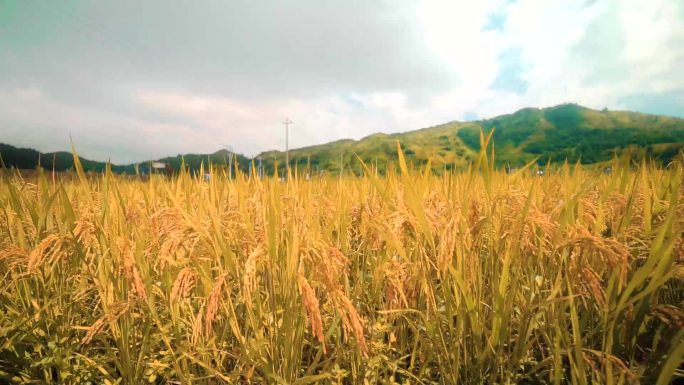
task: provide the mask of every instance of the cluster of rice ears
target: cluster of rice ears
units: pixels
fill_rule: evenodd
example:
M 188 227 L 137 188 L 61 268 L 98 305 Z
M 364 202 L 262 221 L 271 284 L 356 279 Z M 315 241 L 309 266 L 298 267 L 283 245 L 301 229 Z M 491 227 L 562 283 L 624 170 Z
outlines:
M 56 384 L 234 384 L 238 383 L 323 384 L 668 384 L 683 374 L 684 344 L 684 190 L 681 163 L 662 169 L 646 161 L 636 165 L 627 157 L 613 159 L 612 174 L 568 163 L 548 170 L 543 177 L 533 176 L 528 166 L 511 175 L 495 169 L 493 145 L 482 136 L 482 153 L 467 172 L 436 174 L 409 166 L 399 150 L 400 172 L 380 176 L 367 166 L 365 176 L 307 180 L 292 173 L 287 181 L 241 174 L 232 179 L 210 168 L 210 180 L 184 172 L 172 178 L 126 179 L 108 171 L 97 177 L 85 175 L 77 162 L 74 177 L 55 177 L 41 173 L 30 181 L 5 169 L 0 181 L 0 378 L 13 383 Z

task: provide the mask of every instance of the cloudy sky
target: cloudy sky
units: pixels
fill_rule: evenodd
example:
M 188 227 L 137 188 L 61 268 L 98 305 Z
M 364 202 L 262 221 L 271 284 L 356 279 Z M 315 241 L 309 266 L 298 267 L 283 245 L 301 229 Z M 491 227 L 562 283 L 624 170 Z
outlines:
M 293 119 L 289 145 L 297 147 L 344 138 L 360 138 L 372 133 L 405 131 L 457 120 L 489 118 L 528 106 L 543 107 L 571 101 L 595 108 L 626 109 L 684 117 L 684 0 L 597 0 L 419 1 L 407 0 L 135 1 L 0 0 L 0 142 L 47 151 L 68 149 L 70 134 L 82 156 L 123 163 L 183 153 L 212 152 L 226 146 L 249 156 L 265 150 L 285 148 L 283 118 Z

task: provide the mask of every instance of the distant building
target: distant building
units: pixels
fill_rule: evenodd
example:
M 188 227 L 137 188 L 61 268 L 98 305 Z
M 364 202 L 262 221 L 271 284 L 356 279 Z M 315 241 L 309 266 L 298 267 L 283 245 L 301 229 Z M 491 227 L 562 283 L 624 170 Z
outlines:
M 173 171 L 170 165 L 164 162 L 158 162 L 154 161 L 156 162 L 151 162 L 150 167 L 150 174 L 159 174 L 172 175 Z

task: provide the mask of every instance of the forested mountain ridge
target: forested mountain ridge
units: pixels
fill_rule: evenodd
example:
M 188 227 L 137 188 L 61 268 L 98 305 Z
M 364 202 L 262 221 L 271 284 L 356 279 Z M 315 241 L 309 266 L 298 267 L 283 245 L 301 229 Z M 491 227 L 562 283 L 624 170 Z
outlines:
M 408 160 L 416 164 L 424 164 L 430 159 L 435 170 L 462 168 L 472 161 L 479 150 L 480 131 L 487 133 L 494 129 L 493 139 L 497 165 L 519 166 L 535 159 L 541 164 L 568 160 L 572 162 L 593 163 L 604 161 L 627 148 L 666 163 L 684 149 L 684 119 L 626 111 L 593 110 L 573 103 L 547 108 L 525 108 L 514 113 L 489 119 L 466 122 L 456 121 L 432 127 L 396 134 L 377 133 L 359 140 L 344 139 L 324 144 L 289 150 L 290 165 L 301 170 L 310 167 L 311 171 L 337 173 L 342 169 L 360 173 L 362 168 L 357 157 L 383 171 L 391 164 L 396 164 L 398 142 Z M 67 170 L 73 167 L 73 158 L 70 152 L 43 153 L 30 149 L 21 149 L 0 143 L 0 154 L 6 166 L 27 169 L 35 168 L 39 161 L 45 169 Z M 191 170 L 198 170 L 201 164 L 210 162 L 225 168 L 229 154 L 225 149 L 212 154 L 187 154 L 155 160 L 166 163 L 173 172 L 179 170 L 182 162 Z M 260 154 L 255 160 L 261 158 L 265 173 L 272 173 L 276 163 L 280 172 L 284 171 L 285 155 L 284 151 L 269 151 Z M 80 158 L 85 170 L 102 171 L 107 163 Z M 136 173 L 136 165 L 111 165 L 114 172 Z M 239 169 L 248 170 L 252 160 L 236 153 Z M 150 161 L 137 164 L 138 171 L 147 171 Z

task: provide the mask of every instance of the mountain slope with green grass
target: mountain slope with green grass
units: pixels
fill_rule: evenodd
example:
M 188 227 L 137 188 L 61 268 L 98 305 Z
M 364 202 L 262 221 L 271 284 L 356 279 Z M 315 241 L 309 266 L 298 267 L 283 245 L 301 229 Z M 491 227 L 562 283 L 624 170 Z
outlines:
M 397 159 L 396 144 L 398 140 L 408 160 L 418 165 L 425 164 L 429 158 L 434 170 L 462 168 L 472 161 L 479 150 L 481 130 L 487 135 L 492 129 L 497 164 L 518 167 L 536 159 L 539 164 L 564 161 L 590 163 L 605 161 L 628 148 L 666 163 L 684 149 L 684 119 L 624 111 L 599 111 L 573 104 L 566 104 L 543 109 L 527 108 L 511 114 L 490 119 L 468 122 L 454 122 L 410 132 L 394 134 L 375 134 L 357 141 L 343 140 L 321 145 L 291 150 L 289 155 L 291 167 L 305 168 L 309 163 L 313 170 L 337 173 L 342 168 L 359 173 L 361 169 L 356 155 L 369 165 L 376 165 L 381 172 Z M 273 161 L 277 160 L 282 171 L 285 158 L 284 152 L 271 151 L 260 154 L 271 173 Z
M 610 159 L 613 154 L 631 146 L 637 147 L 652 156 L 667 162 L 684 144 L 684 119 L 622 111 L 598 111 L 572 104 L 568 104 L 545 109 L 524 109 L 513 114 L 479 122 L 477 127 L 469 127 L 458 131 L 457 135 L 470 148 L 479 149 L 479 128 L 487 132 L 495 130 L 493 137 L 497 147 L 497 154 L 499 162 L 519 163 L 539 157 L 540 162 L 569 160 L 573 162 L 593 163 Z
M 487 134 L 494 130 L 495 159 L 498 166 L 518 167 L 536 159 L 539 164 L 564 161 L 588 163 L 602 162 L 628 149 L 639 155 L 646 155 L 666 164 L 684 148 L 684 119 L 625 111 L 599 111 L 573 104 L 566 104 L 543 109 L 529 108 L 491 119 L 468 122 L 455 122 L 408 132 L 392 134 L 377 133 L 359 140 L 346 139 L 319 145 L 290 150 L 289 157 L 291 168 L 299 170 L 309 169 L 314 173 L 338 174 L 342 170 L 359 174 L 363 168 L 358 159 L 383 173 L 389 167 L 396 167 L 398 141 L 408 161 L 416 165 L 425 165 L 430 159 L 433 170 L 463 169 L 474 160 L 480 145 L 480 132 Z M 65 152 L 42 154 L 30 149 L 20 149 L 0 143 L 0 154 L 6 166 L 27 169 L 35 168 L 40 156 L 40 163 L 46 169 L 66 170 L 74 166 L 71 153 Z M 225 149 L 212 154 L 189 154 L 159 159 L 175 172 L 180 169 L 182 162 L 191 170 L 197 170 L 208 162 L 226 168 L 229 155 Z M 281 176 L 285 168 L 285 153 L 281 151 L 269 151 L 258 155 L 262 160 L 265 173 L 272 174 L 276 165 Z M 105 169 L 105 163 L 81 158 L 85 170 L 98 172 Z M 113 172 L 135 173 L 136 165 L 112 165 Z M 236 153 L 239 169 L 249 171 L 251 160 Z M 150 161 L 138 163 L 138 170 L 146 172 Z

